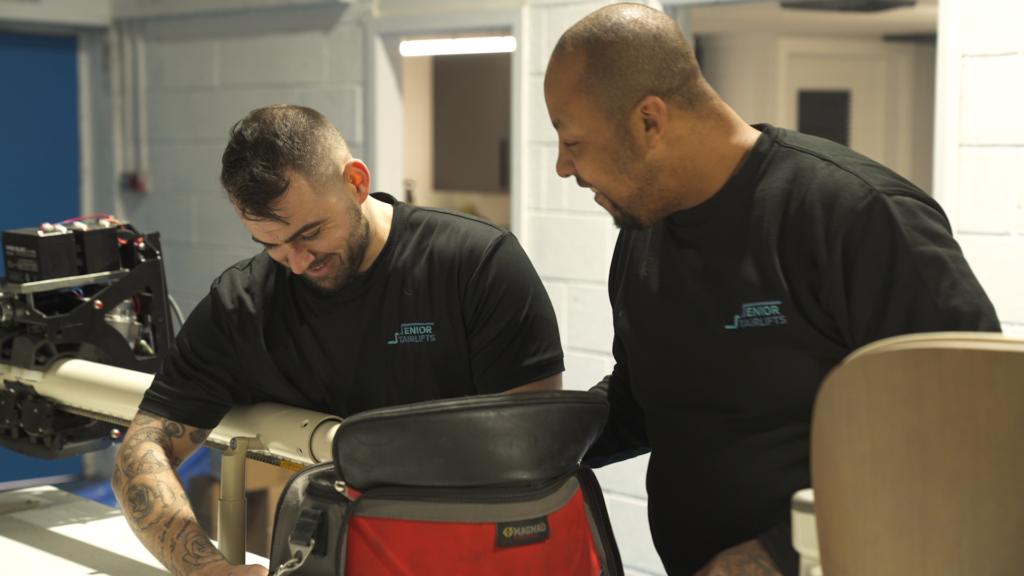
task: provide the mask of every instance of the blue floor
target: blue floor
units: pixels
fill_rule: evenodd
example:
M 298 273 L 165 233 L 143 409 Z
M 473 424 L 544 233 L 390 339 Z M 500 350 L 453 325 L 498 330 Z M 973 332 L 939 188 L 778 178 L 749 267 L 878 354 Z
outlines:
M 81 480 L 54 485 L 63 490 L 93 501 L 115 508 L 120 508 L 112 491 L 109 478 L 100 478 L 102 479 Z

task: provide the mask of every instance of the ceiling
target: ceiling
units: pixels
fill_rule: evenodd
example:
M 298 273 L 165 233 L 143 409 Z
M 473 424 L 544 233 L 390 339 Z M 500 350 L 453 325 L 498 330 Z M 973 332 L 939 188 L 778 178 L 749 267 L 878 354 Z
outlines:
M 692 9 L 693 33 L 699 35 L 738 33 L 771 33 L 806 36 L 869 36 L 934 34 L 937 28 L 938 0 L 918 0 L 917 6 L 870 13 L 857 13 L 784 9 L 775 1 L 739 3 L 696 7 Z

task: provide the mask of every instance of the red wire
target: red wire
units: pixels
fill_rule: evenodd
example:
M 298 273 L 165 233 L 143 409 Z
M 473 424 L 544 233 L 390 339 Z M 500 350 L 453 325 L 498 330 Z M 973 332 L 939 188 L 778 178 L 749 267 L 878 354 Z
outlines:
M 93 214 L 95 215 L 82 216 L 65 220 L 60 223 L 62 224 L 83 220 L 98 218 L 113 219 L 112 215 L 104 214 Z

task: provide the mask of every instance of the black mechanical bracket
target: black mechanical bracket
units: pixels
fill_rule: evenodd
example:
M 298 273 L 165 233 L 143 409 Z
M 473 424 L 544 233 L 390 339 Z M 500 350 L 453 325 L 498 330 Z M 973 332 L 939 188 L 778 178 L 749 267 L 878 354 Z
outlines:
M 44 372 L 56 359 L 67 357 L 94 360 L 122 368 L 148 373 L 155 373 L 164 355 L 170 348 L 172 337 L 166 282 L 160 250 L 159 233 L 145 234 L 145 260 L 137 263 L 126 275 L 110 283 L 90 298 L 66 313 L 46 314 L 32 306 L 17 318 L 17 326 L 13 328 L 0 328 L 0 360 L 22 368 Z M 105 314 L 119 304 L 140 293 L 151 294 L 149 313 L 155 341 L 155 355 L 137 356 L 123 336 L 105 321 Z M 103 358 L 95 358 L 97 349 Z M 10 359 L 4 359 L 6 350 Z
M 5 389 L 0 389 L 0 446 L 27 456 L 51 460 L 59 459 L 103 449 L 120 436 L 120 426 L 62 411 L 55 404 L 36 395 L 31 387 L 15 381 L 4 380 Z

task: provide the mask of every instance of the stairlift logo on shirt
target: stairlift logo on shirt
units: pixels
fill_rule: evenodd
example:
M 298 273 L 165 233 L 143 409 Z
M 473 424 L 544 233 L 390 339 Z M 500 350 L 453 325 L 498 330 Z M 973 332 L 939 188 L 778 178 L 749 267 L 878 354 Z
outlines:
M 431 342 L 435 341 L 436 337 L 433 332 L 434 324 L 432 321 L 427 323 L 407 323 L 401 324 L 399 330 L 395 334 L 394 339 L 388 342 L 389 345 L 396 344 Z
M 775 325 L 782 325 L 787 323 L 786 316 L 780 312 L 781 301 L 767 301 L 765 302 L 746 303 L 741 305 L 741 315 L 735 315 L 732 324 L 723 326 L 727 329 L 731 329 L 757 327 L 763 327 Z

